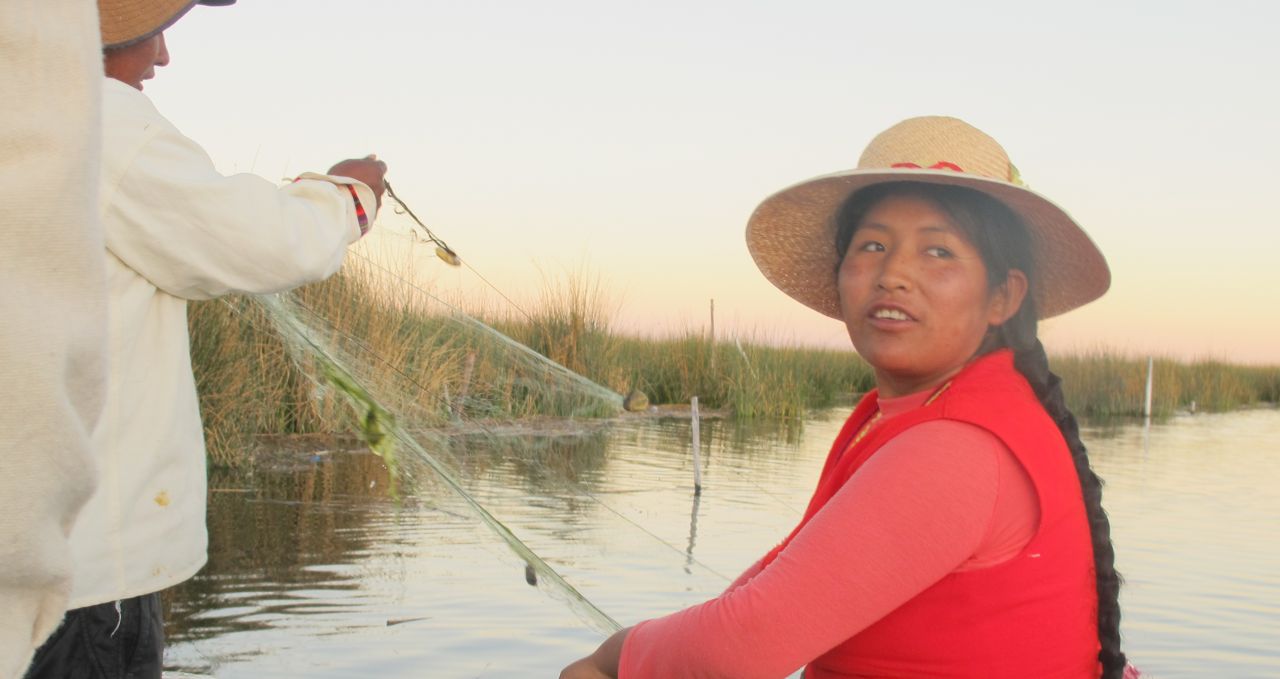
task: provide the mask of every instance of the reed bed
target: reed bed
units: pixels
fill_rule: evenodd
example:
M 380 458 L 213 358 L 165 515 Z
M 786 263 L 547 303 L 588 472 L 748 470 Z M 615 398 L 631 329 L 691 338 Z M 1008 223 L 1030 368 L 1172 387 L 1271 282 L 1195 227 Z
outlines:
M 239 463 L 252 437 L 265 434 L 303 434 L 353 432 L 353 415 L 338 397 L 310 378 L 310 366 L 296 362 L 260 307 L 242 296 L 190 304 L 189 312 L 192 361 L 212 463 L 231 465 Z M 395 382 L 399 388 L 384 395 L 395 400 L 387 405 L 407 410 L 427 422 L 447 421 L 448 406 L 440 404 L 455 367 L 450 358 L 451 339 L 444 330 L 445 325 L 411 304 L 389 303 L 390 295 L 373 284 L 368 270 L 355 270 L 298 291 L 300 304 L 328 322 L 329 336 L 350 353 L 361 356 L 359 377 L 380 383 Z
M 508 317 L 494 324 L 512 337 L 562 365 L 622 394 L 638 389 L 654 403 L 687 403 L 695 395 L 705 407 L 728 410 L 738 417 L 766 417 L 799 418 L 810 408 L 823 407 L 869 388 L 872 382 L 870 369 L 852 352 L 771 345 L 754 339 L 714 341 L 704 334 L 690 331 L 676 337 L 641 337 L 613 331 L 611 305 L 598 280 L 575 274 L 549 283 L 528 318 Z
M 1280 401 L 1280 366 L 1251 366 L 1231 364 L 1216 360 L 1180 361 L 1166 357 L 1155 357 L 1152 366 L 1152 417 L 1163 418 L 1181 412 L 1217 412 L 1266 403 L 1273 404 Z M 1148 367 L 1146 358 L 1132 357 L 1104 350 L 1055 356 L 1050 358 L 1051 368 L 1062 377 L 1068 404 L 1079 416 L 1105 418 L 1143 415 Z
M 778 345 L 755 337 L 713 339 L 695 330 L 673 337 L 641 337 L 618 332 L 612 325 L 615 312 L 598 281 L 579 274 L 546 284 L 539 300 L 522 311 L 479 313 L 481 323 L 407 283 L 388 283 L 377 267 L 352 259 L 339 275 L 296 292 L 299 303 L 325 322 L 324 332 L 348 359 L 348 367 L 393 411 L 412 419 L 411 427 L 438 427 L 462 421 L 519 420 L 542 417 L 594 417 L 615 412 L 618 395 L 638 389 L 653 403 L 686 403 L 695 395 L 704 407 L 725 410 L 735 417 L 800 419 L 812 409 L 848 402 L 874 385 L 870 368 L 851 351 Z M 258 435 L 339 434 L 353 431 L 357 424 L 339 398 L 310 377 L 311 367 L 292 358 L 259 306 L 244 297 L 193 303 L 190 309 L 191 351 L 212 464 L 231 467 L 246 462 L 252 439 Z M 1220 411 L 1280 399 L 1280 367 L 1249 367 L 1214 361 L 1181 362 L 1165 358 L 1155 360 L 1153 414 L 1159 418 L 1184 410 Z M 1051 357 L 1051 365 L 1063 378 L 1069 405 L 1085 418 L 1141 415 L 1147 360 L 1102 351 Z M 529 355 L 531 350 L 606 388 L 600 389 Z

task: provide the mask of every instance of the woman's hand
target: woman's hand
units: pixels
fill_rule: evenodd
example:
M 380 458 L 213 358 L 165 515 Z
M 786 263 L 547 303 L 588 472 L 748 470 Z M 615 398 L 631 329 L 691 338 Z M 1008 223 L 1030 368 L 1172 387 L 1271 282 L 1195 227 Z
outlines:
M 630 628 L 626 628 L 614 634 L 601 644 L 593 654 L 575 662 L 565 668 L 560 675 L 560 679 L 617 679 L 621 652 L 625 640 Z
M 587 657 L 577 661 L 566 667 L 559 675 L 559 679 L 616 679 L 602 671 L 596 666 L 591 657 Z

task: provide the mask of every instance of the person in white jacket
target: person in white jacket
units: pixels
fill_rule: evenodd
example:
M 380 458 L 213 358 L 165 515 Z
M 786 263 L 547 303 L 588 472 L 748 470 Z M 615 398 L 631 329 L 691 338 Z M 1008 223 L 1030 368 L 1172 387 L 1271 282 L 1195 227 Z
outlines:
M 102 74 L 97 14 L 92 0 L 3 0 L 0 4 L 0 174 L 0 195 L 4 240 L 0 248 L 0 679 L 20 678 L 34 652 L 62 619 L 71 589 L 72 567 L 68 541 L 74 518 L 93 490 L 94 477 L 89 435 L 101 409 L 106 373 L 105 284 L 101 232 L 96 207 L 100 141 L 99 84 Z
M 340 162 L 323 175 L 308 173 L 283 188 L 253 174 L 218 174 L 206 152 L 161 115 L 142 91 L 144 82 L 170 60 L 162 31 L 196 3 L 192 0 L 153 0 L 140 17 L 139 0 L 99 0 L 104 52 L 102 172 L 100 206 L 106 246 L 109 375 L 106 402 L 94 438 L 101 481 L 72 530 L 71 542 L 75 568 L 71 607 L 63 626 L 39 651 L 27 677 L 160 677 L 163 663 L 163 630 L 158 592 L 191 577 L 206 562 L 206 463 L 203 436 L 189 354 L 187 302 L 233 293 L 271 293 L 326 278 L 339 270 L 347 247 L 365 233 L 379 204 L 386 166 L 374 157 Z M 200 4 L 231 4 L 225 0 L 200 0 Z

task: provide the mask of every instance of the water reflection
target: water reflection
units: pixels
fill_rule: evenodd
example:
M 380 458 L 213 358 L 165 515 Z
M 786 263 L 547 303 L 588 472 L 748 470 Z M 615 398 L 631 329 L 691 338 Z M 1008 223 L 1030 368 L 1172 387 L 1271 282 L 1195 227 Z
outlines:
M 689 530 L 689 537 L 686 552 L 686 559 L 684 567 L 685 574 L 692 574 L 691 568 L 694 562 L 693 551 L 696 543 L 697 531 L 697 520 L 701 497 L 701 493 L 695 492 L 693 496 Z
M 255 476 L 228 470 L 211 470 L 208 521 L 210 545 L 209 562 L 198 576 L 165 594 L 166 631 L 172 641 L 198 640 L 265 629 L 294 617 L 322 612 L 338 616 L 352 607 L 343 601 L 360 590 L 357 565 L 375 537 L 366 529 L 385 500 L 389 478 L 381 461 L 368 454 L 312 454 L 290 466 L 276 465 Z
M 230 677 L 358 676 L 467 677 L 554 676 L 565 661 L 587 652 L 600 640 L 563 605 L 529 584 L 525 566 L 421 470 L 399 501 L 389 498 L 386 469 L 368 453 L 291 454 L 250 476 L 216 471 L 210 480 L 210 564 L 194 579 L 167 594 L 171 668 Z M 789 531 L 801 512 L 845 410 L 834 410 L 802 423 L 748 424 L 708 419 L 702 422 L 704 491 L 694 495 L 689 420 L 637 420 L 560 437 L 506 435 L 453 440 L 449 450 L 469 491 L 602 609 L 625 623 L 688 606 L 712 595 Z M 1174 418 L 1145 429 L 1134 421 L 1090 422 L 1081 430 L 1098 470 L 1107 481 L 1104 498 L 1113 521 L 1119 568 L 1128 580 L 1123 594 L 1125 642 L 1133 659 L 1160 677 L 1280 677 L 1280 549 L 1272 544 L 1280 521 L 1280 412 L 1270 410 Z

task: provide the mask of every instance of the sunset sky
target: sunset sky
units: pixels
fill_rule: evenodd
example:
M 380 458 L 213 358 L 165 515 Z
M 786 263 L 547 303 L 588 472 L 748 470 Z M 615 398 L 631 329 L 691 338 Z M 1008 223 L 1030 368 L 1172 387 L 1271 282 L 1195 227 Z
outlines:
M 205 147 L 223 172 L 255 172 L 275 181 L 373 151 L 388 162 L 394 188 L 466 261 L 506 294 L 522 302 L 570 271 L 600 279 L 622 330 L 658 334 L 702 327 L 714 297 L 718 332 L 777 342 L 848 346 L 842 325 L 808 310 L 774 289 L 753 265 L 742 238 L 746 219 L 762 198 L 802 179 L 852 167 L 870 137 L 904 117 L 939 114 L 963 118 L 1001 141 L 1029 185 L 1071 211 L 1109 258 L 1114 285 L 1101 301 L 1045 324 L 1042 333 L 1051 350 L 1110 348 L 1130 353 L 1280 364 L 1280 230 L 1273 198 L 1280 190 L 1279 3 L 1079 2 L 1049 6 L 1030 2 L 664 1 L 432 2 L 304 0 L 242 0 L 230 8 L 196 8 L 166 33 L 172 63 L 145 87 L 163 114 Z M 486 294 L 477 275 L 423 258 L 421 281 L 446 299 Z M 373 246 L 409 242 L 406 218 L 387 212 Z

